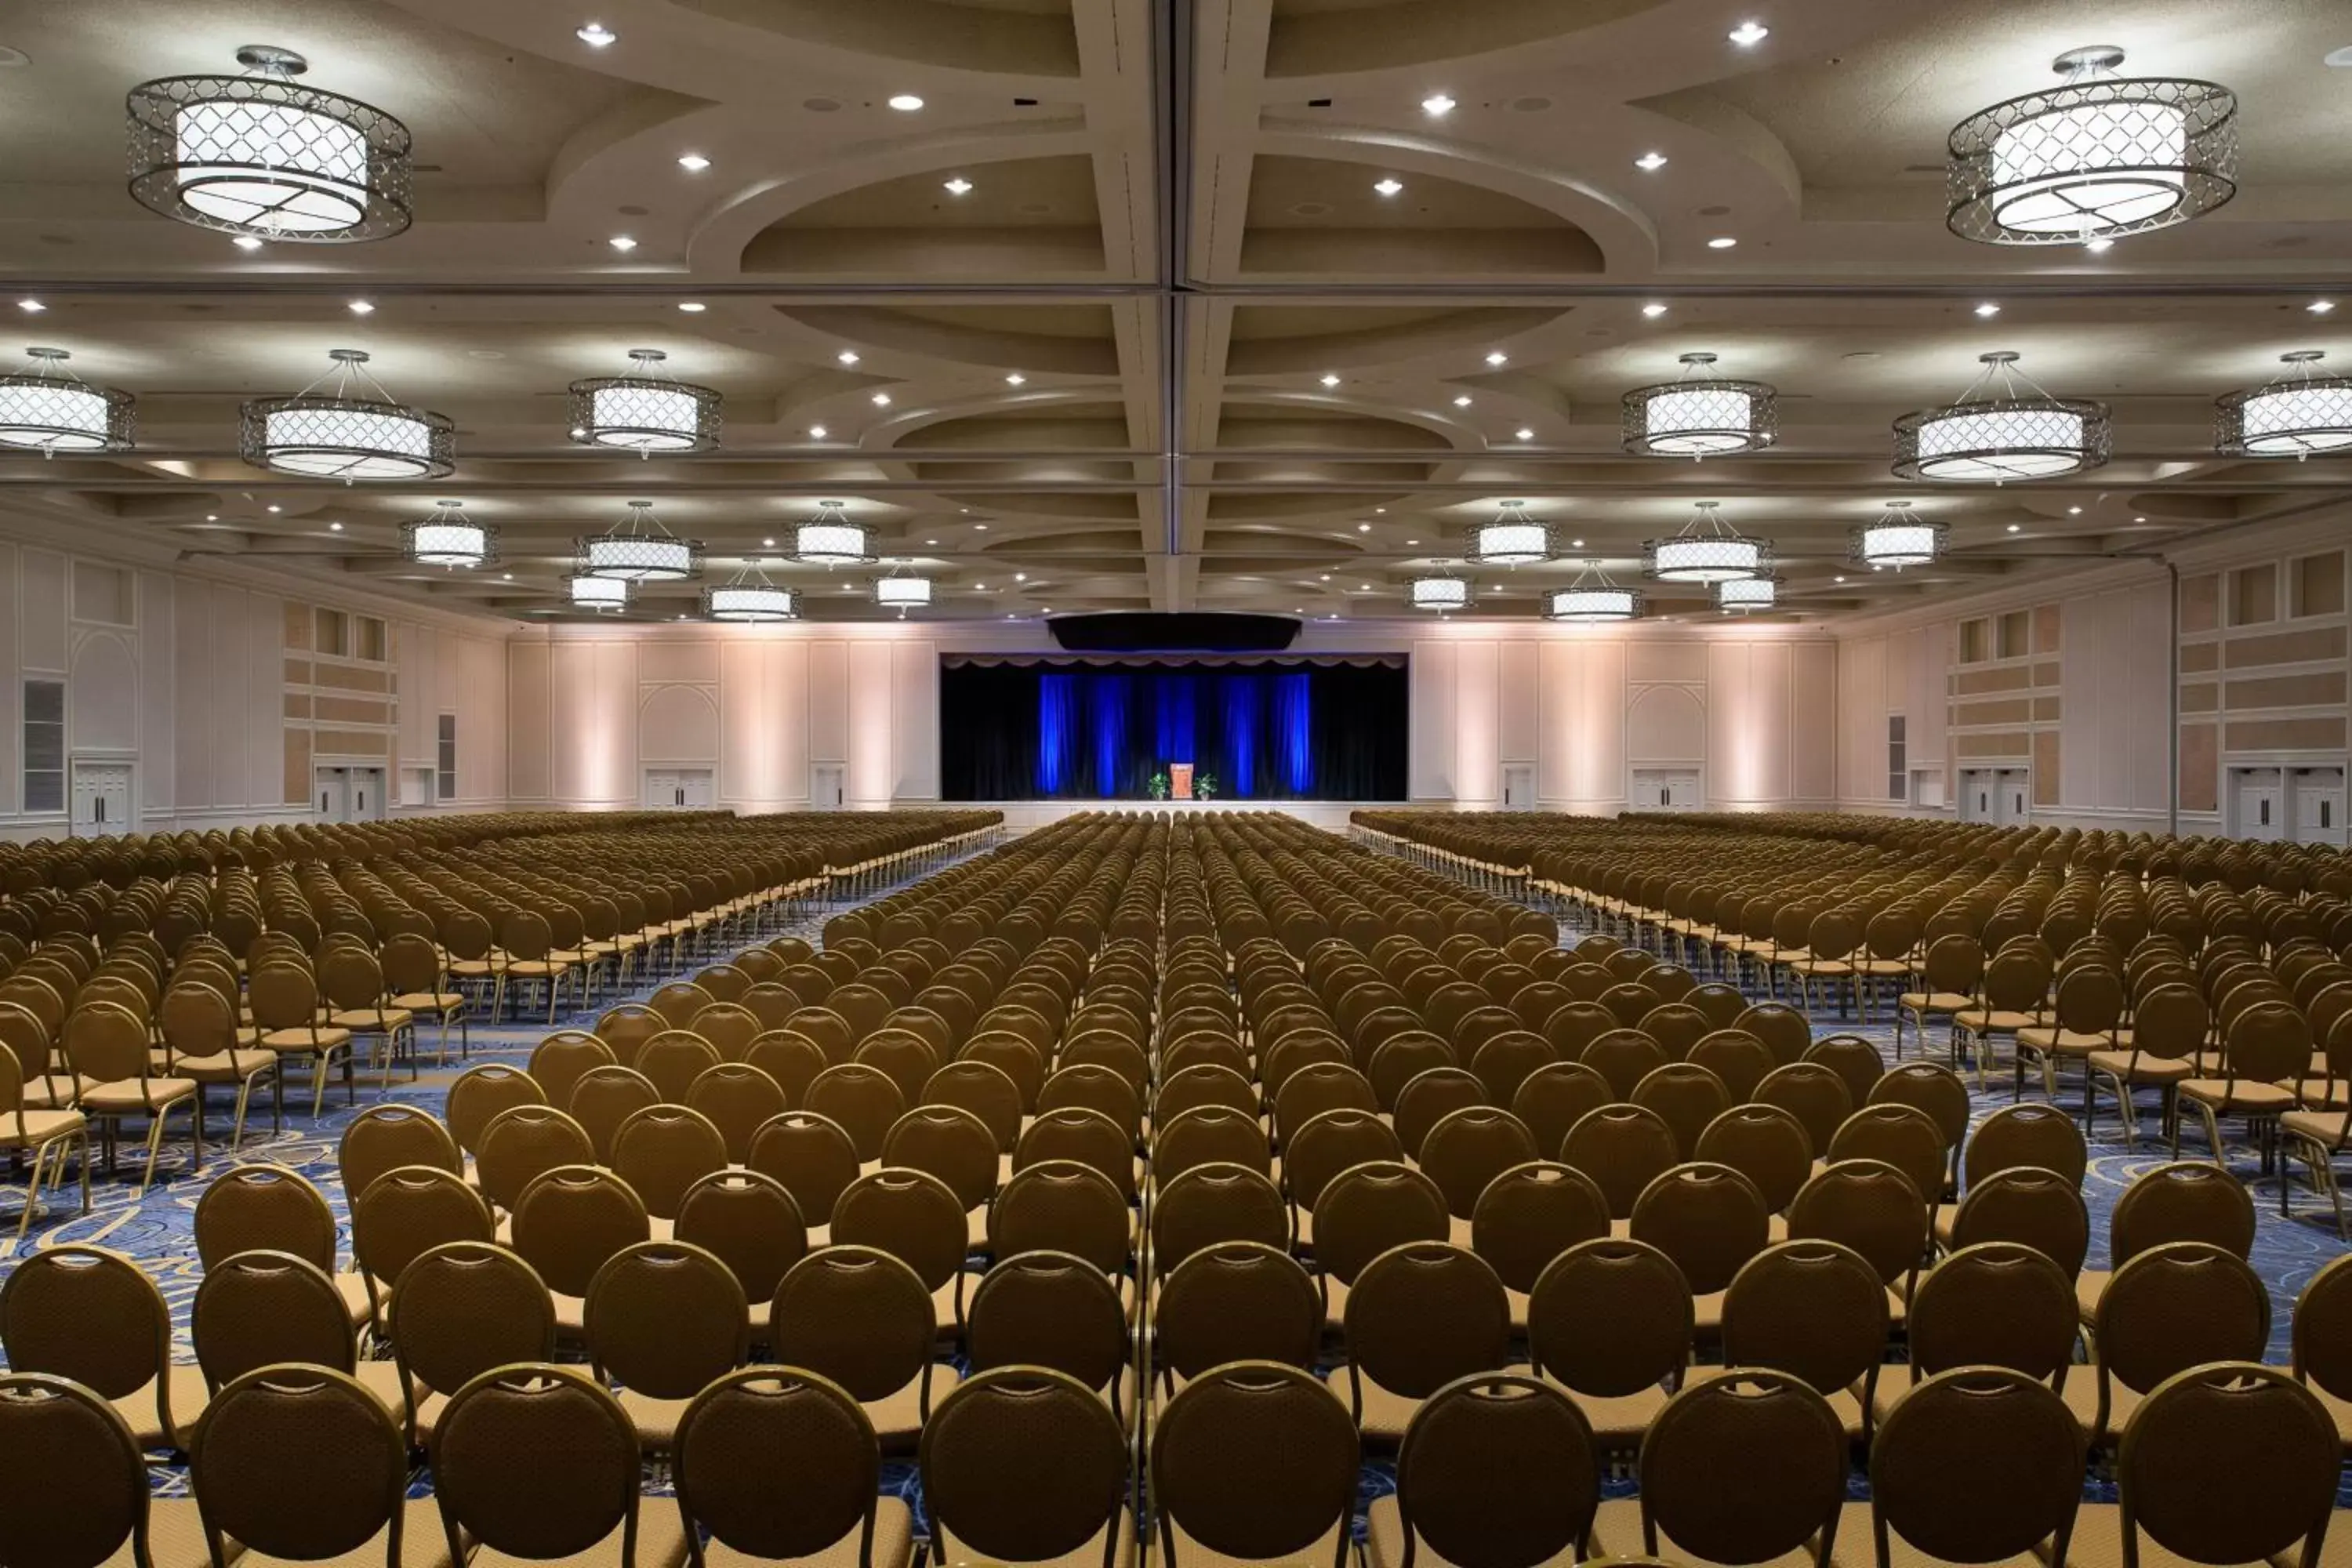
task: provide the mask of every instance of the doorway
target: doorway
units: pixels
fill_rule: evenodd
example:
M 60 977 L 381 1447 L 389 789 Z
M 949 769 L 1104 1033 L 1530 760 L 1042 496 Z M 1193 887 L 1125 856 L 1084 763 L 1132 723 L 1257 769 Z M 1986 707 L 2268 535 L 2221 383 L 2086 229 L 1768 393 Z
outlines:
M 1639 768 L 1633 770 L 1628 802 L 1630 810 L 1696 810 L 1702 804 L 1701 775 L 1697 769 Z
M 1503 766 L 1503 808 L 1509 811 L 1531 811 L 1536 809 L 1536 771 L 1533 763 L 1509 763 Z
M 320 767 L 315 769 L 314 798 L 320 821 L 345 823 L 382 820 L 385 814 L 384 769 L 378 767 Z
M 2273 841 L 2285 837 L 2285 819 L 2282 769 L 2275 767 L 2233 767 L 2228 770 L 2229 836 L 2254 841 Z
M 130 763 L 75 762 L 72 771 L 71 819 L 75 837 L 117 836 L 131 830 L 132 769 Z
M 2309 767 L 2288 769 L 2288 802 L 2292 837 L 2295 841 L 2345 847 L 2347 843 L 2345 818 L 2346 795 L 2346 770 L 2341 767 Z
M 837 763 L 816 763 L 811 768 L 810 810 L 835 811 L 842 809 L 845 804 L 845 764 Z
M 2031 818 L 2031 770 L 2024 768 L 1972 768 L 1960 771 L 1959 816 L 1962 821 L 2003 826 L 2021 825 Z
M 713 795 L 713 773 L 709 768 L 694 769 L 649 769 L 646 771 L 644 804 L 649 809 L 709 809 Z

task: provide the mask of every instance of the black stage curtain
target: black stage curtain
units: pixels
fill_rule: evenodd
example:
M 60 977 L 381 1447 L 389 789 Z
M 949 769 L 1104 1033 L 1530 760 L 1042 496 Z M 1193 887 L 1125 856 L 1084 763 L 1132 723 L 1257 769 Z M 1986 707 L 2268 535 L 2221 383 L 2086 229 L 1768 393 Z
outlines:
M 1293 658 L 1279 661 L 1058 660 L 1049 663 L 948 662 L 940 671 L 942 795 L 954 801 L 1147 797 L 1150 775 L 1176 761 L 1215 777 L 1218 799 L 1392 801 L 1406 798 L 1410 673 L 1402 662 L 1313 663 Z

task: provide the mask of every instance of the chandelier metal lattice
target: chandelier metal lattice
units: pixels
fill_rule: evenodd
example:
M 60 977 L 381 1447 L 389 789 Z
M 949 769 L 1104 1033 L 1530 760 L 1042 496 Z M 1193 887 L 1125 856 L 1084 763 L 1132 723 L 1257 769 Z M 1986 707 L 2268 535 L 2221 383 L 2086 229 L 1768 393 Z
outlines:
M 702 596 L 702 615 L 709 620 L 736 624 L 769 624 L 799 618 L 799 595 L 792 588 L 772 584 L 761 564 L 751 561 L 728 583 L 705 588 Z
M 1945 482 L 2001 483 L 2012 480 L 2049 479 L 2090 470 L 2106 463 L 2113 437 L 2109 409 L 2099 402 L 2053 397 L 2014 367 L 2019 356 L 2011 351 L 1979 356 L 1986 369 L 1958 400 L 1948 406 L 1907 414 L 1895 421 L 1895 454 L 1893 471 L 1901 478 Z
M 617 612 L 625 608 L 630 602 L 632 592 L 630 581 L 576 573 L 566 577 L 571 604 L 575 607 L 588 609 L 600 613 Z
M 2221 206 L 2236 195 L 2239 147 L 2236 96 L 2216 83 L 2189 79 L 2119 79 L 2114 73 L 2126 56 L 2111 45 L 2067 51 L 2052 63 L 2064 82 L 1992 105 L 1956 125 L 1948 140 L 1948 227 L 1964 239 L 2011 246 L 2080 244 L 2151 231 L 2191 220 Z
M 662 367 L 667 356 L 660 350 L 644 348 L 629 351 L 638 374 L 583 379 L 569 386 L 570 438 L 581 444 L 634 450 L 644 456 L 706 451 L 719 447 L 722 420 L 722 395 L 714 389 L 682 382 Z
M 71 356 L 65 349 L 33 346 L 26 351 L 31 365 L 0 377 L 0 446 L 41 450 L 44 454 L 118 452 L 131 449 L 133 440 L 133 399 L 129 393 L 92 386 L 64 367 Z
M 1473 597 L 1471 584 L 1465 580 L 1444 573 L 1414 577 L 1407 583 L 1406 595 L 1407 607 L 1443 614 L 1469 608 Z
M 1941 521 L 1923 520 L 1911 513 L 1909 501 L 1894 501 L 1876 521 L 1851 531 L 1849 560 L 1855 564 L 1895 569 L 1932 563 L 1941 552 L 1949 528 Z
M 604 533 L 577 539 L 577 571 L 581 575 L 614 579 L 625 582 L 679 581 L 699 576 L 703 567 L 703 542 L 677 538 L 653 515 L 651 500 L 636 500 L 628 501 L 626 516 Z
M 309 68 L 303 56 L 274 46 L 250 44 L 236 54 L 247 75 L 169 77 L 142 83 L 128 94 L 130 192 L 144 207 L 194 226 L 270 241 L 324 243 L 377 240 L 399 234 L 413 222 L 411 135 L 397 119 L 360 100 L 299 85 L 295 79 Z
M 1707 372 L 1717 357 L 1709 353 L 1690 353 L 1679 357 L 1685 371 L 1676 382 L 1638 388 L 1625 395 L 1622 404 L 1624 449 L 1636 454 L 1696 459 L 1763 449 L 1778 439 L 1776 390 L 1765 384 L 1717 377 Z
M 2312 368 L 2325 358 L 2323 352 L 2295 351 L 2280 357 L 2288 369 L 2260 388 L 2232 392 L 2217 400 L 2217 450 L 2227 456 L 2305 458 L 2352 448 L 2352 377 L 2316 375 Z
M 934 581 L 927 575 L 894 570 L 890 574 L 876 579 L 872 585 L 873 601 L 879 607 L 896 609 L 902 618 L 909 609 L 928 608 L 933 601 Z
M 841 500 L 822 500 L 818 517 L 795 527 L 792 558 L 805 564 L 838 565 L 868 564 L 876 561 L 869 528 L 847 519 Z
M 292 397 L 250 400 L 242 405 L 239 448 L 245 461 L 271 471 L 340 480 L 403 480 L 444 477 L 454 471 L 454 424 L 446 416 L 394 402 L 365 367 L 370 356 L 361 350 L 330 350 L 335 367 Z M 318 390 L 331 378 L 331 390 Z
M 1773 555 L 1771 541 L 1739 534 L 1720 516 L 1718 501 L 1696 502 L 1696 511 L 1675 536 L 1645 542 L 1645 574 L 1654 580 L 1678 583 L 1714 584 L 1761 575 L 1769 570 Z
M 1502 501 L 1502 513 L 1493 521 L 1473 529 L 1467 556 L 1473 564 L 1507 567 L 1550 561 L 1556 552 L 1552 531 L 1549 525 L 1526 517 L 1524 500 Z
M 1716 585 L 1716 598 L 1719 609 L 1744 613 L 1759 609 L 1769 609 L 1776 606 L 1780 577 L 1769 574 L 1719 582 Z
M 419 563 L 451 568 L 475 568 L 498 562 L 498 531 L 494 525 L 476 522 L 466 515 L 462 500 L 438 500 L 432 515 L 403 523 L 404 542 L 408 558 Z
M 1628 621 L 1638 617 L 1643 608 L 1643 595 L 1636 590 L 1619 586 L 1611 580 L 1598 559 L 1585 560 L 1578 576 L 1568 587 L 1552 591 L 1546 595 L 1543 614 L 1547 619 L 1570 624 L 1603 624 Z

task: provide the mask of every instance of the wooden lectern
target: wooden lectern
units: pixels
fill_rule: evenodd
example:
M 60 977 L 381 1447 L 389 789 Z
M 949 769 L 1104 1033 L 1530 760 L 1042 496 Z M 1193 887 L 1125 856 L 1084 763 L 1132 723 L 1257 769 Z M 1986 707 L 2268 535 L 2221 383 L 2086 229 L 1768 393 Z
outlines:
M 1188 800 L 1192 799 L 1193 765 L 1188 763 L 1171 763 L 1169 767 L 1170 795 L 1172 799 Z

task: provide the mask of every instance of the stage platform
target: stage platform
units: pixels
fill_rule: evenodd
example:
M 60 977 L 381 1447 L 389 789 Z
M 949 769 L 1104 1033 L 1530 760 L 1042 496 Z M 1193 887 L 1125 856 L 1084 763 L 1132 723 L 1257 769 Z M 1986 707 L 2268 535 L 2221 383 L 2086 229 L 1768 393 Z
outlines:
M 1344 833 L 1355 810 L 1398 809 L 1407 803 L 1280 800 L 1155 801 L 1148 799 L 1117 799 L 956 802 L 952 805 L 1002 810 L 1007 826 L 1018 832 L 1038 828 L 1075 815 L 1089 812 L 1198 814 L 1275 811 L 1330 831 Z

